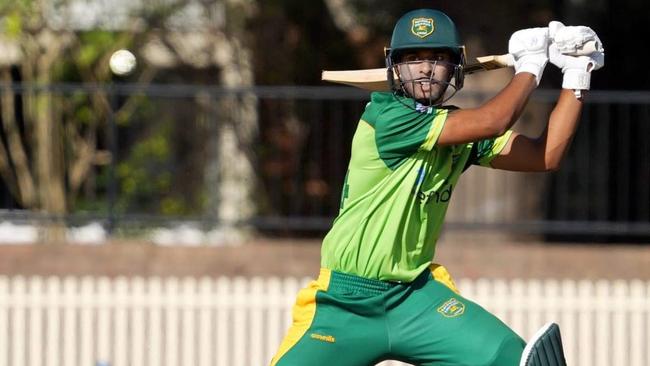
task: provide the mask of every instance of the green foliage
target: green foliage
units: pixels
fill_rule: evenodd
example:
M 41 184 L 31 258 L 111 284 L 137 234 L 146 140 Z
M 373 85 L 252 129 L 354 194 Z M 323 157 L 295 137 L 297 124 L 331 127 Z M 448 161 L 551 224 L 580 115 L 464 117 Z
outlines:
M 30 28 L 37 29 L 41 28 L 44 13 L 42 9 L 46 6 L 46 2 L 33 0 L 0 0 L 0 30 L 7 36 L 15 39 L 19 38 L 25 32 L 30 30 Z
M 78 107 L 78 108 L 75 112 L 75 121 L 80 124 L 84 125 L 88 125 L 93 124 L 96 119 L 93 111 L 89 104 L 85 104 Z
M 133 195 L 141 193 L 152 193 L 155 188 L 162 189 L 168 188 L 169 180 L 169 172 L 160 172 L 160 168 L 164 168 L 164 162 L 169 157 L 170 147 L 167 141 L 167 134 L 164 129 L 153 131 L 153 134 L 139 144 L 134 147 L 127 161 L 121 163 L 118 167 L 118 175 L 122 183 L 122 192 L 127 195 Z M 140 184 L 150 178 L 154 178 L 146 184 Z
M 6 16 L 10 13 L 21 14 L 26 14 L 30 13 L 34 11 L 34 0 L 0 0 L 0 13 Z
M 23 26 L 23 20 L 19 13 L 15 12 L 9 14 L 4 17 L 4 33 L 9 37 L 14 39 L 19 37 L 22 32 Z
M 80 43 L 79 49 L 75 60 L 78 65 L 82 67 L 90 67 L 115 49 L 115 45 L 120 37 L 119 33 L 98 30 L 96 31 L 85 32 L 79 35 Z
M 162 123 L 150 131 L 150 135 L 134 146 L 128 157 L 117 165 L 117 176 L 120 183 L 120 191 L 118 207 L 121 212 L 143 212 L 170 215 L 178 215 L 186 213 L 188 209 L 182 198 L 176 197 L 173 192 L 174 177 L 173 166 L 170 162 L 173 160 L 173 129 L 174 121 L 169 120 Z
M 155 112 L 156 107 L 149 97 L 144 95 L 131 95 L 130 98 L 130 102 L 138 106 L 132 115 L 120 114 L 118 113 L 116 116 L 116 122 L 118 126 L 128 126 L 132 120 L 138 119 L 142 116 L 145 118 Z

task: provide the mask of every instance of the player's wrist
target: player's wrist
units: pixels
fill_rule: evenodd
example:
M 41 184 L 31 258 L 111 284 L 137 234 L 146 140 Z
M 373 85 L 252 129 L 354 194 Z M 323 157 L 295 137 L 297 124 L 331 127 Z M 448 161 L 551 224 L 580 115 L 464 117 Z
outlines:
M 515 70 L 515 74 L 526 72 L 534 75 L 535 77 L 536 85 L 538 86 L 541 80 L 543 72 L 547 63 L 548 59 L 543 55 L 533 55 L 524 57 L 520 60 L 516 66 Z

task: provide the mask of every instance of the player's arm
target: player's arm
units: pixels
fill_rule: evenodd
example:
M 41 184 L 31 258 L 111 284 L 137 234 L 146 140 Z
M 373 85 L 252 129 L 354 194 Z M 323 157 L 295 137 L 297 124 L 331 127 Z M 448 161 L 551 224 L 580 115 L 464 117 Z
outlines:
M 537 138 L 531 138 L 518 134 L 513 134 L 501 152 L 491 162 L 491 166 L 499 169 L 521 171 L 550 171 L 558 169 L 577 129 L 583 102 L 581 96 L 590 86 L 591 71 L 601 68 L 604 64 L 604 49 L 600 49 L 589 56 L 572 56 L 564 55 L 557 49 L 563 45 L 553 44 L 549 47 L 550 62 L 562 69 L 563 75 L 563 88 L 557 103 L 550 116 L 548 124 L 543 133 Z M 550 22 L 549 29 L 567 43 L 571 45 L 574 37 L 577 42 L 582 40 L 587 29 L 597 38 L 591 29 L 586 27 L 564 27 L 560 22 Z
M 515 75 L 509 84 L 493 98 L 478 108 L 458 110 L 449 114 L 437 142 L 438 145 L 450 145 L 477 141 L 496 137 L 502 135 L 514 124 L 521 114 L 531 94 L 539 83 L 543 71 L 548 60 L 548 28 L 531 28 L 514 32 L 509 41 L 509 52 L 515 58 Z
M 517 171 L 550 171 L 558 169 L 563 158 L 572 140 L 578 125 L 583 102 L 575 97 L 573 90 L 563 89 L 557 103 L 550 116 L 548 124 L 543 133 L 538 138 L 531 138 L 521 134 L 513 133 L 502 151 L 490 163 L 493 168 Z
M 521 114 L 530 96 L 536 87 L 535 76 L 529 73 L 521 73 L 514 76 L 510 83 L 493 98 L 478 108 L 460 109 L 449 113 L 436 145 L 452 145 L 482 140 L 499 136 L 506 132 L 517 120 Z

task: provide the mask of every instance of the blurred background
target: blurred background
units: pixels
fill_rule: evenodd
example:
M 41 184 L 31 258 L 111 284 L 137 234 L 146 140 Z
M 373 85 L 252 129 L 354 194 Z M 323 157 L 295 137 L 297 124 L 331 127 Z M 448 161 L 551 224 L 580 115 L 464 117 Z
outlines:
M 650 3 L 638 0 L 576 0 L 483 2 L 343 0 L 302 1 L 292 0 L 0 0 L 0 365 L 266 365 L 290 322 L 290 307 L 299 288 L 319 271 L 320 242 L 337 212 L 354 129 L 370 94 L 365 91 L 321 83 L 320 71 L 381 67 L 394 22 L 408 10 L 426 6 L 446 12 L 457 24 L 470 58 L 507 52 L 507 40 L 516 29 L 546 25 L 550 20 L 589 25 L 598 33 L 606 48 L 606 67 L 595 72 L 577 135 L 560 171 L 548 174 L 507 173 L 476 167 L 469 169 L 454 192 L 435 260 L 446 265 L 457 278 L 465 295 L 488 307 L 525 337 L 548 320 L 559 321 L 565 333 L 568 359 L 577 365 L 650 365 L 650 75 L 643 66 L 650 50 L 636 44 L 648 34 L 646 24 Z M 562 73 L 550 65 L 515 130 L 540 134 L 560 90 Z M 452 103 L 462 107 L 476 106 L 494 95 L 512 77 L 512 69 L 472 74 Z

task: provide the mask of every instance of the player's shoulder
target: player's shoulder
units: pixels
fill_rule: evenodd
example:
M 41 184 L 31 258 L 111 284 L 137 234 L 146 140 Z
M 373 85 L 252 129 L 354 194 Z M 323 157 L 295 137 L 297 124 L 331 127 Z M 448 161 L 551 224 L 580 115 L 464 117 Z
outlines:
M 388 106 L 395 102 L 395 98 L 393 93 L 389 92 L 371 92 L 371 98 L 370 102 L 366 105 L 366 109 L 371 109 L 379 111 L 384 109 Z
M 376 122 L 381 114 L 387 109 L 394 100 L 393 94 L 390 92 L 372 92 L 371 95 L 371 100 L 367 104 L 364 112 L 361 119 L 369 124 L 374 127 Z
M 371 103 L 383 103 L 388 102 L 392 100 L 394 95 L 392 92 L 388 91 L 381 91 L 379 92 L 372 92 L 370 96 L 371 96 Z

